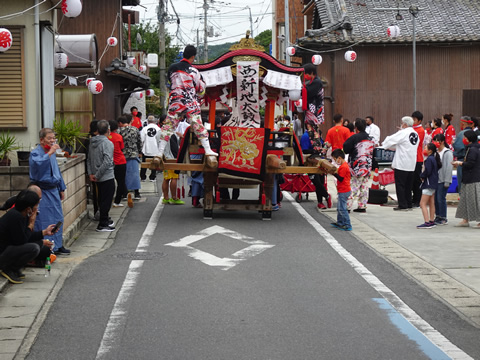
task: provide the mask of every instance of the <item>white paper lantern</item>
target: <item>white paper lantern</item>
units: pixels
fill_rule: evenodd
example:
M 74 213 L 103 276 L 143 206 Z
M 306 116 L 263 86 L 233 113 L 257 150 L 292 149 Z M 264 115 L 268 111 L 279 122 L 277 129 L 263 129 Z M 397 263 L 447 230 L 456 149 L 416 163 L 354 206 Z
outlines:
M 297 101 L 297 100 L 301 99 L 301 90 L 299 89 L 292 89 L 294 90 L 289 90 L 289 100 L 293 101 Z
M 75 17 L 79 16 L 82 11 L 82 4 L 80 0 L 62 0 L 62 12 L 65 16 L 70 17 Z
M 0 28 L 0 52 L 4 52 L 10 49 L 11 46 L 13 42 L 12 34 L 11 33 L 8 29 L 4 28 Z
M 286 54 L 289 56 L 294 56 L 295 54 L 295 48 L 293 47 L 287 47 L 286 50 Z
M 96 80 L 96 78 L 88 78 L 87 77 L 86 82 L 87 87 L 91 81 Z
M 345 60 L 349 62 L 353 62 L 357 59 L 357 55 L 355 51 L 347 51 L 345 54 Z
M 134 66 L 136 63 L 136 58 L 134 57 L 128 57 L 127 60 L 127 64 L 130 66 Z
M 101 81 L 97 80 L 93 80 L 89 82 L 88 87 L 89 91 L 93 94 L 100 94 L 103 90 L 103 84 Z
M 297 112 L 303 112 L 302 104 L 303 105 L 302 99 L 300 99 L 296 101 L 295 100 L 294 104 L 297 110 Z
M 147 66 L 145 65 L 140 65 L 139 67 L 139 71 L 142 72 L 146 72 L 147 68 Z
M 60 52 L 54 54 L 54 64 L 56 69 L 63 69 L 67 67 L 68 65 L 68 58 L 67 54 Z
M 150 89 L 146 90 L 146 96 L 149 97 L 153 96 L 155 95 L 155 91 L 153 89 Z
M 107 40 L 107 45 L 111 46 L 112 47 L 116 46 L 118 43 L 118 41 L 116 37 L 109 37 Z
M 143 93 L 142 91 L 138 91 L 134 93 L 133 94 L 134 98 L 138 100 L 141 100 L 143 97 Z
M 322 63 L 323 59 L 321 55 L 320 55 L 317 54 L 312 56 L 312 63 L 315 65 L 320 65 Z
M 400 30 L 399 26 L 395 25 L 394 25 L 387 27 L 387 33 L 388 37 L 394 38 L 400 36 Z

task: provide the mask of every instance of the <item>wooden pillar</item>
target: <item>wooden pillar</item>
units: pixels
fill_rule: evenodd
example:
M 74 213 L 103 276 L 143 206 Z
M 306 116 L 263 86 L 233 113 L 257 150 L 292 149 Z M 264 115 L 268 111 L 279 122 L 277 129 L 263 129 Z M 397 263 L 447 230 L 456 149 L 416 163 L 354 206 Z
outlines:
M 266 103 L 265 122 L 265 128 L 268 128 L 272 130 L 274 129 L 274 121 L 275 105 L 275 101 L 273 100 L 267 100 Z M 268 113 L 268 118 L 267 116 Z
M 210 129 L 214 130 L 215 129 L 215 125 L 216 107 L 216 100 L 212 99 L 209 103 L 209 117 Z

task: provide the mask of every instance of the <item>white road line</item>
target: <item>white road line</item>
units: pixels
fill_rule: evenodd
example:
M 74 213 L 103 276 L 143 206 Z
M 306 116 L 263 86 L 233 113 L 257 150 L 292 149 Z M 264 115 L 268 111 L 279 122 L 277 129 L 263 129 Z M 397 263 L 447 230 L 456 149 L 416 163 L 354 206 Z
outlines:
M 119 293 L 116 300 L 108 321 L 101 343 L 97 352 L 96 359 L 105 359 L 110 351 L 116 347 L 120 337 L 118 333 L 125 325 L 127 317 L 130 297 L 133 295 L 136 285 L 139 276 L 144 262 L 143 260 L 132 260 Z M 164 206 L 162 203 L 163 195 L 159 200 L 140 239 L 135 252 L 145 252 L 149 245 L 157 225 Z
M 412 309 L 406 304 L 391 290 L 384 284 L 351 254 L 300 205 L 296 203 L 289 193 L 283 191 L 283 196 L 291 203 L 300 214 L 325 240 L 353 269 L 386 300 L 409 322 L 434 344 L 446 354 L 453 359 L 465 360 L 470 359 L 474 360 L 467 354 L 453 344 L 424 320 Z

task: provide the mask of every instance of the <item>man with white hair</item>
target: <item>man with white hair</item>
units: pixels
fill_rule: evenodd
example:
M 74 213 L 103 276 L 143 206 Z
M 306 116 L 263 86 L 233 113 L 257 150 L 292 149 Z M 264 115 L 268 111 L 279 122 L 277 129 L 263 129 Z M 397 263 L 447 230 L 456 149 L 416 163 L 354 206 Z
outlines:
M 393 135 L 387 136 L 382 144 L 382 148 L 386 149 L 395 150 L 395 154 L 392 163 L 392 167 L 394 171 L 395 182 L 398 205 L 394 210 L 406 211 L 412 209 L 412 199 L 411 192 L 416 161 L 417 153 L 417 148 L 419 144 L 419 136 L 413 128 L 413 118 L 409 116 L 404 116 L 401 121 L 401 129 Z
M 147 126 L 143 127 L 140 133 L 141 140 L 142 144 L 142 161 L 145 162 L 147 158 L 152 158 L 159 154 L 160 131 L 156 118 L 152 115 L 147 116 Z M 149 178 L 151 182 L 156 182 L 156 170 L 151 168 Z M 140 175 L 141 181 L 145 181 L 147 168 L 142 168 L 140 171 Z

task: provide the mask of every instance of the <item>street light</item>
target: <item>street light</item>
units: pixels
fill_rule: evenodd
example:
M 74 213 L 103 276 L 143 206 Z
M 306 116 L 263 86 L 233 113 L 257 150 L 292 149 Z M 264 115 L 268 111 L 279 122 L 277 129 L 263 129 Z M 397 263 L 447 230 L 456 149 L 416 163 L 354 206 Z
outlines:
M 416 97 L 417 92 L 416 81 L 416 19 L 421 9 L 417 5 L 412 5 L 408 8 L 375 8 L 372 10 L 381 11 L 397 11 L 395 18 L 398 21 L 403 20 L 403 16 L 400 14 L 400 10 L 404 11 L 408 11 L 412 16 L 412 25 L 413 29 L 412 34 L 412 40 L 413 72 L 413 100 L 414 106 L 413 111 L 417 110 L 416 107 Z

